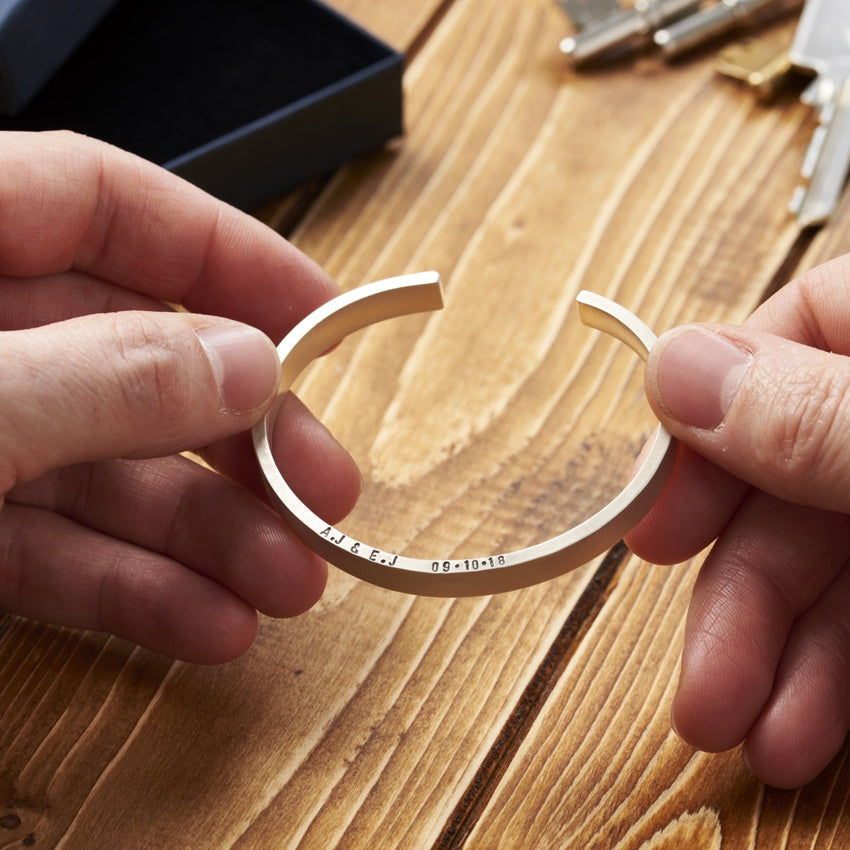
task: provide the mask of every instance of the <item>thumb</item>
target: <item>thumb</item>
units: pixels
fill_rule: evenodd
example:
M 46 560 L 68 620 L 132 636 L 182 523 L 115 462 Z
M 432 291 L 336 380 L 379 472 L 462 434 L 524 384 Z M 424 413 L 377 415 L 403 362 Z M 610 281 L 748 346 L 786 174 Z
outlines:
M 24 331 L 0 333 L 0 362 L 4 363 L 0 394 L 0 494 L 52 468 L 99 458 L 156 456 L 199 447 L 250 427 L 262 414 L 276 394 L 280 364 L 272 342 L 258 330 L 236 322 L 185 313 L 131 311 L 87 316 Z
M 646 373 L 646 390 L 651 404 L 664 425 L 683 442 L 718 466 L 755 486 L 785 500 L 850 513 L 850 358 L 805 346 L 770 334 L 738 326 L 690 325 L 663 334 L 649 355 Z

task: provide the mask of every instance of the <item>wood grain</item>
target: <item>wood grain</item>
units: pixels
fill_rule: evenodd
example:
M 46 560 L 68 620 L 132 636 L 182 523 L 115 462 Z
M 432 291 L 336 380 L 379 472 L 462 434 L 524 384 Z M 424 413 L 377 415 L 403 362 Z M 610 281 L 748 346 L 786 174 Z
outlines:
M 785 207 L 813 121 L 793 98 L 769 109 L 715 76 L 708 56 L 670 69 L 653 57 L 585 76 L 567 70 L 556 51 L 564 22 L 550 0 L 456 0 L 451 5 L 346 1 L 338 5 L 398 45 L 421 40 L 405 77 L 407 134 L 402 143 L 341 170 L 306 215 L 292 238 L 347 286 L 412 270 L 434 267 L 444 275 L 448 303 L 443 313 L 386 323 L 349 339 L 303 378 L 300 393 L 357 457 L 367 479 L 363 499 L 345 527 L 378 545 L 416 555 L 476 553 L 529 544 L 562 530 L 616 493 L 651 425 L 634 356 L 579 325 L 571 303 L 581 287 L 618 299 L 659 330 L 690 319 L 741 320 L 783 273 L 800 241 Z M 600 561 L 544 586 L 492 598 L 437 600 L 394 595 L 333 572 L 326 597 L 309 614 L 288 622 L 264 621 L 254 649 L 236 663 L 210 669 L 168 662 L 115 641 L 12 620 L 0 632 L 0 715 L 5 733 L 0 758 L 0 847 L 34 840 L 38 846 L 206 848 L 504 846 L 769 846 L 775 836 L 843 835 L 847 781 L 841 760 L 819 797 L 772 796 L 748 779 L 734 757 L 695 756 L 674 739 L 666 719 L 682 618 L 695 566 L 663 570 L 629 560 L 618 572 L 618 553 L 599 573 Z M 505 729 L 520 729 L 508 747 L 501 740 Z
M 428 31 L 435 19 L 439 18 L 443 7 L 450 4 L 443 0 L 428 0 L 418 3 L 401 2 L 392 4 L 388 3 L 377 3 L 372 0 L 333 0 L 330 5 L 397 49 L 407 52 Z
M 737 752 L 708 755 L 693 752 L 670 731 L 669 712 L 676 679 L 683 620 L 698 562 L 671 569 L 656 567 L 632 559 L 620 572 L 617 586 L 552 694 L 467 842 L 468 847 L 509 848 L 524 846 L 655 850 L 659 848 L 771 848 L 791 846 L 844 847 L 850 838 L 847 804 L 850 767 L 846 748 L 818 780 L 797 793 L 763 788 L 744 770 Z M 527 846 L 524 836 L 534 836 Z

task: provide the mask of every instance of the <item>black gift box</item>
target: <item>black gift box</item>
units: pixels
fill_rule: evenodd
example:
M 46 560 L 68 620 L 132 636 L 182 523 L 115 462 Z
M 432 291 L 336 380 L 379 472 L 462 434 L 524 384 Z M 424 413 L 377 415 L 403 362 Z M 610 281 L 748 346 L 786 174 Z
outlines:
M 347 160 L 371 151 L 402 132 L 402 56 L 325 6 L 311 0 L 119 0 L 36 96 L 14 116 L 0 118 L 0 129 L 71 129 L 112 143 L 162 165 L 225 200 L 243 208 L 253 208 L 310 177 L 329 172 Z

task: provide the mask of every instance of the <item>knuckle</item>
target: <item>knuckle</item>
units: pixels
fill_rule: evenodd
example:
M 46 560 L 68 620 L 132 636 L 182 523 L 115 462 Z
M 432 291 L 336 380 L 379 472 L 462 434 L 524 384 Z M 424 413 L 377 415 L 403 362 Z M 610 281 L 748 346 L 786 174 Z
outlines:
M 141 421 L 154 422 L 167 432 L 175 427 L 183 418 L 190 403 L 187 382 L 184 375 L 185 352 L 176 340 L 153 328 L 144 315 L 130 312 L 115 315 L 111 345 L 120 390 L 119 401 L 127 414 Z
M 773 405 L 782 405 L 782 410 L 767 412 L 767 422 L 771 423 L 766 432 L 764 446 L 768 453 L 766 460 L 776 471 L 782 484 L 795 484 L 804 479 L 808 486 L 816 482 L 832 480 L 839 469 L 848 466 L 843 450 L 850 421 L 850 370 L 821 365 L 817 368 L 794 372 L 786 377 L 781 392 L 772 393 Z

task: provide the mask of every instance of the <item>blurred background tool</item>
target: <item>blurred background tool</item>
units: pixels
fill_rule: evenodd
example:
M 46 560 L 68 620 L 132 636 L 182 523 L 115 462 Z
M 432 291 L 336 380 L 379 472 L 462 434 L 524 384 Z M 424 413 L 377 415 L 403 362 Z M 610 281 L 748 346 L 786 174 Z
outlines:
M 797 67 L 815 72 L 815 79 L 802 94 L 802 100 L 817 110 L 819 123 L 805 155 L 802 171 L 805 184 L 797 188 L 789 207 L 797 216 L 802 228 L 823 223 L 834 211 L 844 187 L 850 167 L 850 3 L 845 0 L 807 0 L 790 51 L 791 62 Z
M 571 19 L 578 30 L 576 34 L 563 39 L 560 44 L 560 50 L 576 64 L 651 42 L 653 32 L 667 23 L 697 10 L 701 0 L 638 0 L 632 8 L 621 8 L 618 3 L 605 0 L 586 2 L 579 0 L 558 0 L 559 5 Z
M 788 0 L 722 0 L 720 2 L 709 5 L 655 32 L 653 40 L 667 58 L 676 57 L 734 29 L 747 25 L 758 25 L 799 6 L 799 0 L 792 2 Z

